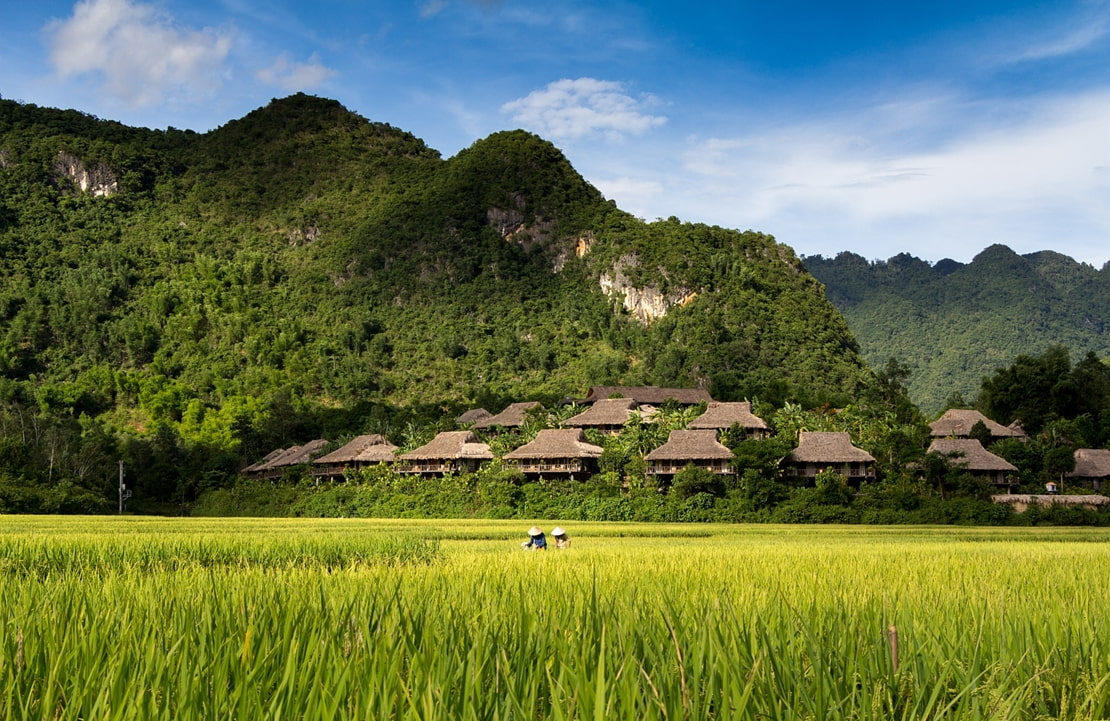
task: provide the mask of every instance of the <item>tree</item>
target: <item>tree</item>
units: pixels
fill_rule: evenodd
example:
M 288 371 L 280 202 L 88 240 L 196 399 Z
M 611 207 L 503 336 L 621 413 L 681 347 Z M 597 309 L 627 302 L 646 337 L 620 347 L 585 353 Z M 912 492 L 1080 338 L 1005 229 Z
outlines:
M 1071 374 L 1071 365 L 1068 350 L 1061 346 L 1052 346 L 1039 356 L 1019 355 L 1011 366 L 997 370 L 982 382 L 977 404 L 987 416 L 1006 424 L 1019 419 L 1028 434 L 1038 433 L 1050 419 L 1072 417 L 1076 411 L 1077 392 Z
M 979 441 L 982 446 L 986 447 L 990 444 L 992 437 L 990 430 L 982 420 L 978 420 L 969 431 L 969 438 Z

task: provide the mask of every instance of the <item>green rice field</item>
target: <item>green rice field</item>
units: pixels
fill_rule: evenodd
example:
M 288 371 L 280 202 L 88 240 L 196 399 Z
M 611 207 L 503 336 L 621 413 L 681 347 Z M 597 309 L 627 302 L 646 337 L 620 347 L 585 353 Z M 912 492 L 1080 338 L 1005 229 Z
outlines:
M 595 719 L 1110 719 L 1110 530 L 595 524 L 567 524 L 573 547 L 544 553 L 520 550 L 529 522 L 0 517 L 0 719 L 460 719 Z

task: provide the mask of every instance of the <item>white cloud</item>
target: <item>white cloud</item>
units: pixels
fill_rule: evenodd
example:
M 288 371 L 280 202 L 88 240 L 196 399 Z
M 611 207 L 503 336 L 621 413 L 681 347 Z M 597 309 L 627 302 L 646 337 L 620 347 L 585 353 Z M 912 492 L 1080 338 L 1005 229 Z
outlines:
M 191 96 L 214 90 L 220 83 L 221 69 L 231 47 L 234 34 L 233 30 L 195 29 L 177 27 L 172 18 L 159 12 L 154 6 L 125 0 L 84 0 L 75 4 L 72 18 L 50 23 L 46 28 L 50 49 L 50 59 L 57 73 L 63 77 L 97 73 L 103 77 L 106 91 L 132 107 L 150 106 L 162 102 L 168 95 L 179 94 Z
M 648 209 L 657 204 L 659 197 L 663 194 L 665 189 L 662 183 L 654 179 L 644 179 L 624 176 L 623 177 L 596 179 L 592 182 L 606 198 L 620 198 L 622 209 L 638 217 L 648 218 Z
M 438 14 L 446 8 L 447 4 L 446 0 L 428 0 L 420 6 L 420 16 L 425 18 L 434 16 Z
M 1058 37 L 1049 39 L 1027 48 L 1017 56 L 1016 60 L 1039 60 L 1069 55 L 1083 50 L 1099 41 L 1107 34 L 1108 22 L 1101 18 L 1095 21 L 1078 28 Z
M 1037 26 L 1032 33 L 1022 32 L 1012 34 L 1024 41 L 1024 46 L 1015 48 L 1003 56 L 1002 61 L 1006 63 L 1044 60 L 1067 56 L 1085 51 L 1104 40 L 1110 30 L 1110 21 L 1107 14 L 1110 4 L 1103 0 L 1078 5 L 1075 14 L 1065 13 L 1061 19 L 1048 21 Z
M 690 169 L 701 173 L 706 166 L 720 175 L 730 162 L 735 171 L 730 177 L 745 183 L 753 193 L 746 207 L 760 214 L 776 213 L 798 205 L 827 207 L 862 220 L 918 215 L 1027 213 L 1030 209 L 1050 207 L 1097 215 L 1108 208 L 1104 198 L 1097 197 L 1094 168 L 1110 156 L 1110 97 L 1101 93 L 1048 101 L 1015 124 L 985 130 L 968 121 L 970 132 L 923 151 L 906 153 L 867 141 L 882 131 L 850 124 L 842 127 L 797 128 L 760 139 L 707 142 L 691 159 Z
M 622 83 L 585 78 L 564 79 L 550 83 L 544 89 L 534 91 L 525 97 L 503 104 L 501 111 L 512 114 L 513 120 L 542 135 L 559 139 L 574 139 L 600 134 L 610 139 L 620 139 L 626 134 L 641 134 L 666 122 L 666 117 L 648 114 L 647 109 L 658 104 L 658 100 L 648 94 L 637 98 L 626 93 Z
M 313 54 L 306 64 L 289 60 L 288 54 L 282 53 L 270 67 L 260 70 L 256 76 L 259 81 L 271 85 L 277 86 L 289 91 L 307 90 L 317 86 L 336 74 L 336 71 L 323 65 L 317 55 Z
M 660 179 L 659 190 L 597 181 L 606 174 L 604 157 L 588 160 L 583 172 L 620 205 L 648 218 L 677 215 L 685 219 L 768 232 L 806 254 L 852 250 L 868 257 L 885 258 L 904 250 L 929 260 L 951 257 L 965 261 L 991 243 L 1004 243 L 1021 252 L 1068 246 L 1076 258 L 1099 266 L 1110 258 L 1110 208 L 1105 167 L 1110 164 L 1110 95 L 1101 90 L 1076 96 L 1026 99 L 1016 106 L 908 99 L 910 107 L 933 109 L 934 117 L 919 116 L 917 127 L 902 127 L 907 116 L 892 104 L 819 123 L 803 123 L 751 135 L 687 140 L 685 152 L 645 154 L 641 169 L 622 169 L 628 177 Z M 967 119 L 954 134 L 924 144 L 933 123 L 963 113 Z M 993 126 L 985 120 L 1008 114 L 1012 122 Z M 669 168 L 664 164 L 681 153 L 681 163 Z

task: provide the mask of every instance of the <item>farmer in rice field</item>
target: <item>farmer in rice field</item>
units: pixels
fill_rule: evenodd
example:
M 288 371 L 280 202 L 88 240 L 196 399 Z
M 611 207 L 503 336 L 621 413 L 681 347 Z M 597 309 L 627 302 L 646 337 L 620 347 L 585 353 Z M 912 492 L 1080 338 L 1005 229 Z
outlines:
M 534 526 L 528 531 L 529 539 L 522 544 L 522 548 L 532 550 L 538 550 L 543 551 L 547 550 L 547 544 L 546 537 L 542 530 L 538 526 Z
M 552 531 L 552 536 L 554 537 L 556 549 L 562 549 L 569 548 L 570 544 L 569 534 L 561 527 L 557 526 Z

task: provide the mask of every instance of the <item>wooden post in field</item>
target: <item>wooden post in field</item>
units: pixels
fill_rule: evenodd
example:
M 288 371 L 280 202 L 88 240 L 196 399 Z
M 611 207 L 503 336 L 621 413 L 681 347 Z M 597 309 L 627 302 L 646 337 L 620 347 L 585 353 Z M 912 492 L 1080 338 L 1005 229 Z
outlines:
M 898 631 L 895 625 L 890 625 L 888 629 L 888 642 L 890 647 L 890 651 L 893 673 L 897 675 L 899 664 Z
M 131 491 L 127 489 L 124 483 L 124 473 L 123 460 L 118 460 L 119 472 L 119 481 L 118 485 L 119 499 L 119 514 L 122 515 L 124 501 L 131 497 Z

